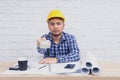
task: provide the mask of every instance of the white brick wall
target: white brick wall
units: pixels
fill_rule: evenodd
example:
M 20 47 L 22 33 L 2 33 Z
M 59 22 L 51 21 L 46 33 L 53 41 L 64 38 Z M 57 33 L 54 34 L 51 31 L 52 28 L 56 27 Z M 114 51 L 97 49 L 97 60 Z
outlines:
M 28 57 L 33 59 L 34 55 L 34 59 L 38 58 L 38 54 L 36 50 L 36 41 L 44 32 L 48 33 L 49 30 L 48 30 L 46 21 L 45 21 L 49 11 L 56 8 L 61 10 L 67 18 L 65 30 L 64 31 L 75 35 L 77 39 L 81 53 L 82 55 L 84 52 L 88 52 L 95 55 L 96 56 L 98 60 L 105 60 L 112 61 L 112 60 L 116 61 L 120 61 L 120 10 L 120 0 L 0 0 L 0 60 L 14 60 L 19 57 L 22 56 L 28 56 Z

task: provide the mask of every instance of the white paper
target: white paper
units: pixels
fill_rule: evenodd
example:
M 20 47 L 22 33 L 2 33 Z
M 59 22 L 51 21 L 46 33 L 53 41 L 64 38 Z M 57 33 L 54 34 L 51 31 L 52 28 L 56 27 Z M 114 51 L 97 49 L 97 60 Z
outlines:
M 64 63 L 48 64 L 40 64 L 37 62 L 29 62 L 28 65 L 28 69 L 26 71 L 22 71 L 16 70 L 18 71 L 14 70 L 8 70 L 8 69 L 1 74 L 41 74 L 56 75 L 71 75 L 72 77 L 72 75 L 76 76 L 83 75 L 89 75 L 89 73 L 90 73 L 88 68 L 84 66 L 82 66 L 80 62 L 76 62 Z M 72 69 L 67 69 L 64 67 L 68 64 L 75 64 L 75 67 Z M 16 63 L 15 65 L 17 65 Z
M 70 63 L 60 63 L 54 64 L 50 64 L 50 69 L 51 73 L 71 73 L 76 72 L 79 68 L 80 70 L 80 62 L 72 62 Z M 75 67 L 72 69 L 67 69 L 63 68 L 68 64 L 75 64 Z
M 28 69 L 26 71 L 12 70 L 7 70 L 1 74 L 50 74 L 48 69 L 49 69 L 47 65 L 48 64 L 38 64 L 38 62 L 32 62 L 34 63 L 29 63 L 28 65 Z M 43 68 L 40 67 L 44 67 L 42 66 L 47 66 Z M 38 69 L 40 68 L 41 68 L 42 69 Z
M 26 71 L 22 71 L 16 70 L 18 71 L 12 70 L 7 70 L 2 73 L 3 74 L 43 74 L 56 75 L 61 74 L 61 75 L 65 74 L 68 75 L 72 75 L 73 74 L 74 75 L 83 75 L 80 73 L 81 71 L 78 73 L 79 72 L 75 73 L 73 72 L 76 72 L 79 68 L 80 70 L 80 62 L 65 63 L 61 63 L 51 64 L 40 64 L 37 62 L 32 62 L 28 64 L 28 69 Z M 64 69 L 64 67 L 68 64 L 75 64 L 75 67 L 72 69 Z M 72 74 L 68 74 L 71 73 L 72 73 Z M 42 67 L 44 68 L 41 68 Z

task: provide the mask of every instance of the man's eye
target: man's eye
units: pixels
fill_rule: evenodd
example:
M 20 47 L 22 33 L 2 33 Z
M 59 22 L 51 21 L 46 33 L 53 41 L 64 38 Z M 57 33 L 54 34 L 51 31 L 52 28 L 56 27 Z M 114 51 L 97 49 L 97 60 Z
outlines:
M 60 21 L 58 24 L 57 22 L 57 25 L 61 25 Z
M 50 23 L 50 25 L 54 25 L 54 23 Z
M 51 26 L 54 26 L 56 24 L 57 25 L 61 25 L 61 22 L 58 22 L 54 23 L 50 23 Z

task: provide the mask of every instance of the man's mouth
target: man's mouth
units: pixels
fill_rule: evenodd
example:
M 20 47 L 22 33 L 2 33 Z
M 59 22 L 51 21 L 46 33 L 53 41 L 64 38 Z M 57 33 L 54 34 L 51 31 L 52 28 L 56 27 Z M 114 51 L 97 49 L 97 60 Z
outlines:
M 56 32 L 54 33 L 59 32 L 59 30 L 55 30 L 52 32 Z

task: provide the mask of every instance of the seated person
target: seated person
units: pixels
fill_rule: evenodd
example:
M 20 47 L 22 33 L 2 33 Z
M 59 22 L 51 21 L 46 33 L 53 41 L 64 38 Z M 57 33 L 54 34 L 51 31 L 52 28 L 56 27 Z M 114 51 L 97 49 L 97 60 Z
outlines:
M 40 60 L 39 64 L 40 63 L 61 63 L 72 62 L 79 61 L 80 59 L 80 52 L 78 47 L 77 42 L 74 36 L 70 34 L 63 32 L 63 31 L 65 24 L 65 18 L 61 11 L 54 9 L 56 10 L 51 11 L 48 16 L 47 20 L 48 26 L 50 32 L 48 34 L 44 34 L 42 37 L 37 40 L 37 48 L 38 52 L 44 54 L 44 59 Z M 50 46 L 51 44 L 50 48 L 44 49 L 45 48 L 40 48 L 40 45 L 42 41 L 44 41 L 45 40 L 49 40 L 50 42 Z

